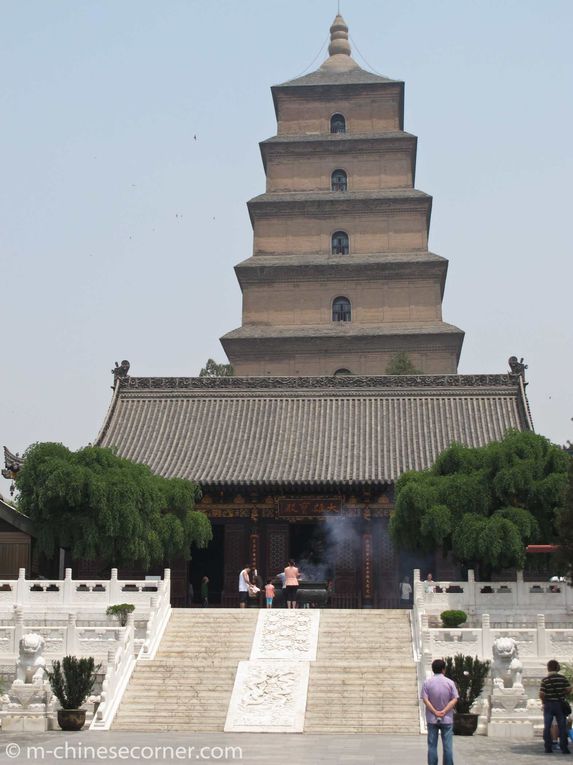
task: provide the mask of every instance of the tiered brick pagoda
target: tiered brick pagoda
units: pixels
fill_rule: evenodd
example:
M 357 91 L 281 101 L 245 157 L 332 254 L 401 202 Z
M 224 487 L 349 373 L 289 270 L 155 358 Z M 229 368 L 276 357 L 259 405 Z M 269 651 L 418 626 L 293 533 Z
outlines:
M 332 25 L 328 59 L 317 71 L 272 88 L 278 124 L 277 135 L 260 144 L 267 181 L 266 193 L 248 202 L 254 233 L 253 255 L 235 268 L 243 293 L 243 325 L 221 338 L 226 352 L 238 376 L 363 374 L 383 375 L 394 353 L 406 352 L 416 368 L 425 373 L 456 373 L 464 332 L 442 320 L 442 303 L 448 260 L 427 251 L 432 197 L 414 188 L 417 137 L 403 131 L 404 83 L 366 72 L 351 58 L 347 26 L 340 15 Z
M 262 144 L 268 192 L 248 203 L 254 227 L 254 255 L 236 268 L 244 296 L 243 326 L 222 339 L 236 373 L 235 377 L 133 377 L 127 360 L 115 368 L 113 400 L 96 442 L 160 475 L 197 481 L 203 495 L 199 506 L 212 520 L 214 538 L 206 550 L 192 550 L 192 561 L 171 561 L 173 604 L 185 605 L 191 581 L 197 593 L 203 576 L 209 576 L 213 604 L 236 605 L 238 573 L 248 560 L 266 577 L 277 574 L 290 556 L 306 565 L 318 563 L 333 585 L 332 604 L 338 607 L 397 606 L 400 579 L 418 565 L 444 581 L 456 577 L 452 561 L 439 554 L 419 557 L 395 549 L 389 531 L 396 480 L 407 470 L 427 469 L 451 442 L 478 447 L 501 439 L 508 429 L 533 429 L 523 380 L 525 366 L 512 357 L 508 374 L 457 375 L 457 365 L 464 333 L 441 320 L 441 303 L 448 262 L 427 250 L 431 197 L 413 189 L 416 139 L 403 131 L 403 83 L 365 72 L 351 59 L 346 24 L 337 16 L 331 30 L 330 57 L 318 71 L 273 89 L 278 119 L 278 135 Z M 422 373 L 396 376 L 385 374 L 390 358 L 402 350 Z M 77 561 L 77 578 L 99 572 L 98 561 Z M 16 456 L 8 454 L 7 469 L 14 470 Z

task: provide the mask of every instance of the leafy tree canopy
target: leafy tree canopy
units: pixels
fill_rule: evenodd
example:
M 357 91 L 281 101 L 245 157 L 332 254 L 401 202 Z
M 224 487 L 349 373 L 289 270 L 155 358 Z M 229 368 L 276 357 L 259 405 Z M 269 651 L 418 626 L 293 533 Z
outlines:
M 569 456 L 569 466 L 567 487 L 564 505 L 557 515 L 558 543 L 559 543 L 558 560 L 562 570 L 566 572 L 570 583 L 573 583 L 573 459 Z
M 398 547 L 427 553 L 440 548 L 445 552 L 452 551 L 457 559 L 468 565 L 479 566 L 483 575 L 505 567 L 524 567 L 526 545 L 531 542 L 550 542 L 556 539 L 556 514 L 563 505 L 569 458 L 564 451 L 553 445 L 545 438 L 530 432 L 511 431 L 500 441 L 476 449 L 454 444 L 444 451 L 429 470 L 402 474 L 396 485 L 396 508 L 391 520 L 390 531 Z M 568 529 L 573 553 L 573 504 Z
M 161 563 L 180 556 L 188 558 L 191 544 L 204 547 L 212 537 L 210 522 L 204 514 L 194 510 L 194 503 L 199 491 L 195 484 L 181 479 L 166 479 L 156 475 L 146 466 L 133 463 L 117 456 L 109 449 L 91 446 L 72 452 L 59 443 L 37 443 L 27 450 L 23 466 L 17 475 L 16 484 L 19 494 L 19 509 L 31 518 L 35 528 L 40 551 L 51 557 L 59 547 L 69 549 L 74 558 L 99 559 L 110 565 L 140 564 L 147 568 L 153 563 Z
M 420 370 L 415 367 L 407 353 L 403 352 L 399 352 L 392 357 L 386 368 L 386 375 L 411 375 L 420 374 Z
M 234 376 L 234 370 L 231 364 L 217 363 L 213 359 L 209 358 L 206 363 L 205 367 L 200 370 L 199 375 L 201 377 L 227 377 Z

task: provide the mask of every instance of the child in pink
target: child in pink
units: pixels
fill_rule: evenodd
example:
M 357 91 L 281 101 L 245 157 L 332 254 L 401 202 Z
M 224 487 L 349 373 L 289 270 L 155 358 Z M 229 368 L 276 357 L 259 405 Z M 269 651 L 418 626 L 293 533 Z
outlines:
M 271 579 L 268 579 L 265 586 L 266 608 L 272 608 L 274 596 L 275 596 L 275 588 L 273 584 Z

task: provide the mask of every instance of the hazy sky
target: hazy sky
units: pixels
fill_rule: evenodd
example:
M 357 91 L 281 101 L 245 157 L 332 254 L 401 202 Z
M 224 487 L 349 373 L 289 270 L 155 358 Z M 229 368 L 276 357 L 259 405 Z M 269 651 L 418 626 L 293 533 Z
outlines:
M 277 132 L 269 87 L 302 74 L 318 53 L 336 11 L 336 0 L 1 0 L 0 230 L 2 347 L 0 383 L 0 443 L 21 452 L 33 441 L 56 440 L 76 448 L 96 438 L 110 400 L 113 362 L 128 358 L 134 375 L 195 375 L 209 356 L 225 359 L 218 337 L 240 324 L 241 294 L 232 267 L 251 254 L 252 233 L 245 202 L 265 189 L 258 142 Z M 443 317 L 467 332 L 459 372 L 505 372 L 509 355 L 524 356 L 528 364 L 529 394 L 536 429 L 559 443 L 573 437 L 571 266 L 573 78 L 571 51 L 573 8 L 572 0 L 362 0 L 342 0 L 342 10 L 359 51 L 378 72 L 406 82 L 405 129 L 419 136 L 416 187 L 434 196 L 429 248 L 450 260 Z M 355 47 L 355 58 L 368 69 Z

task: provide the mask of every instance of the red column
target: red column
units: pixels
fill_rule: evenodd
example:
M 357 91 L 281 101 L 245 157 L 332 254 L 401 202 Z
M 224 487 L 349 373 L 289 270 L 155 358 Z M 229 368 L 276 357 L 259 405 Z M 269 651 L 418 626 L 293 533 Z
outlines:
M 373 588 L 372 567 L 372 535 L 369 529 L 362 534 L 362 604 L 366 607 L 372 607 Z

